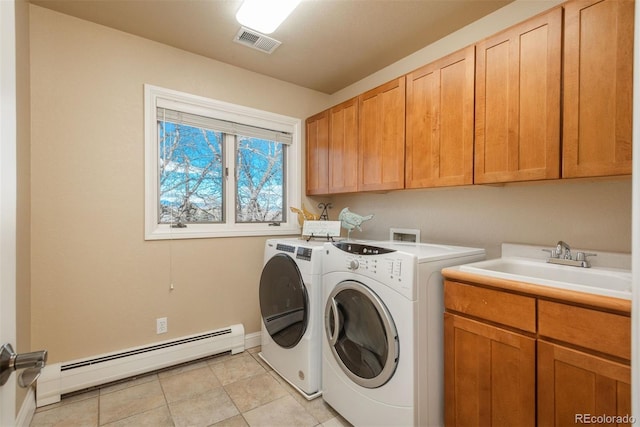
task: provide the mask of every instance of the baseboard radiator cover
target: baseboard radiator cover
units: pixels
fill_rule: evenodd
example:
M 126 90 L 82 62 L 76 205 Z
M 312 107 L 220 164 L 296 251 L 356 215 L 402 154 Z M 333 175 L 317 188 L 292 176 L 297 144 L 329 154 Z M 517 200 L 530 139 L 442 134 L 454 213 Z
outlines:
M 36 406 L 39 407 L 58 402 L 64 394 L 104 384 L 209 356 L 230 351 L 233 355 L 245 350 L 245 336 L 243 324 L 236 324 L 228 327 L 144 346 L 137 347 L 84 359 L 48 365 L 44 368 L 36 386 Z

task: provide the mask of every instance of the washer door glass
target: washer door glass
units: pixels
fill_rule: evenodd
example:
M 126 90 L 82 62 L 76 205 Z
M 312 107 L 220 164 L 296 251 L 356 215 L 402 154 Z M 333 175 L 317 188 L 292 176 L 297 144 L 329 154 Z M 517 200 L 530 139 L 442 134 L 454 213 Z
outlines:
M 294 260 L 287 255 L 282 253 L 274 256 L 266 263 L 263 269 L 260 281 L 259 296 L 262 319 L 267 331 L 275 342 L 283 348 L 292 348 L 300 341 L 306 330 L 309 317 L 308 297 L 306 288 L 299 270 Z
M 355 281 L 346 281 L 338 284 L 329 297 L 325 311 L 325 329 L 331 350 L 339 365 L 348 377 L 358 385 L 368 388 L 376 388 L 385 384 L 393 375 L 398 364 L 399 346 L 396 327 L 387 308 L 377 295 L 363 284 Z

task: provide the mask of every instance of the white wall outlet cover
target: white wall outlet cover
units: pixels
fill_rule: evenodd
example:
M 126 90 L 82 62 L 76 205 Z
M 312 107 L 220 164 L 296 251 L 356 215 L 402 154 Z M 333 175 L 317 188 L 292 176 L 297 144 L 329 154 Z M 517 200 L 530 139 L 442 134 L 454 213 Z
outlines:
M 162 317 L 164 318 L 159 318 L 156 320 L 156 324 L 157 334 L 167 333 L 168 329 L 168 321 L 166 317 Z

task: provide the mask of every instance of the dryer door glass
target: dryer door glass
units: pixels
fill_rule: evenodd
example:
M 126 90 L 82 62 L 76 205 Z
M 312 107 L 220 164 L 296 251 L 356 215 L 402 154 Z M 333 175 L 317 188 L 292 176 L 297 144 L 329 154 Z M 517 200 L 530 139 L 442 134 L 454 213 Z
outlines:
M 306 330 L 309 317 L 308 297 L 306 288 L 299 270 L 294 260 L 286 254 L 277 254 L 266 263 L 263 269 L 260 281 L 259 296 L 262 319 L 266 329 L 274 341 L 283 348 L 292 348 L 300 341 Z
M 378 296 L 362 283 L 351 281 L 346 281 L 339 284 L 330 295 L 325 311 L 325 329 L 333 355 L 342 369 L 355 383 L 368 388 L 376 388 L 385 384 L 393 375 L 397 366 L 399 349 L 396 327 L 387 309 Z

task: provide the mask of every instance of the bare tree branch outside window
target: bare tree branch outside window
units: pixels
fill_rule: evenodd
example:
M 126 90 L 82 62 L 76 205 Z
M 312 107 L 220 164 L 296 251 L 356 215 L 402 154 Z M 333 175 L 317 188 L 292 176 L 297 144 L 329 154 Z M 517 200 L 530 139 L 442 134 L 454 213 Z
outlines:
M 160 193 L 159 220 L 160 224 L 179 223 L 218 223 L 223 221 L 223 187 L 224 183 L 223 164 L 223 133 L 165 121 L 159 123 L 158 129 L 159 141 L 159 189 Z
M 284 172 L 284 145 L 277 142 L 253 138 L 248 138 L 239 136 L 237 145 L 236 158 L 236 222 L 283 222 L 284 186 L 285 179 Z
M 159 159 L 159 224 L 224 223 L 225 203 L 234 203 L 225 199 L 225 167 L 224 160 L 225 134 L 207 129 L 164 121 L 158 121 Z M 235 151 L 235 203 L 235 223 L 277 222 L 286 221 L 283 208 L 285 201 L 284 144 L 273 141 L 237 136 Z

